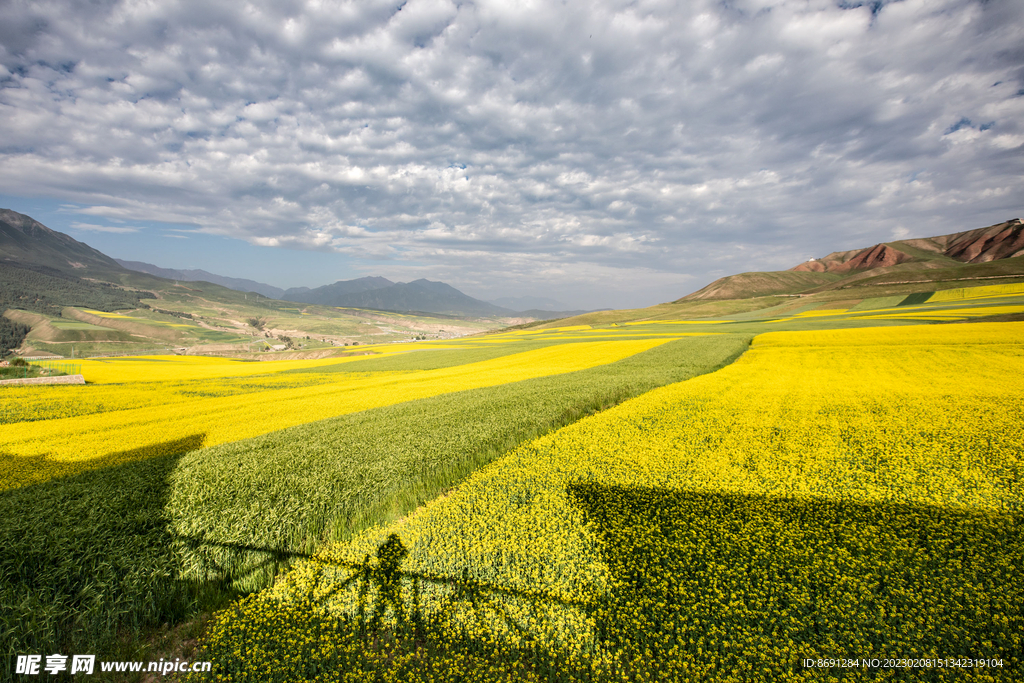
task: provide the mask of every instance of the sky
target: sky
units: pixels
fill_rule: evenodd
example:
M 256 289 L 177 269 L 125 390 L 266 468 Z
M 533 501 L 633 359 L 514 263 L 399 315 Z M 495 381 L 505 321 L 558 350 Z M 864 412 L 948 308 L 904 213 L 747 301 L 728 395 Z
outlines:
M 894 239 L 947 234 L 1024 216 L 1024 4 L 1018 0 L 746 0 L 384 1 L 0 0 L 0 207 L 21 211 L 114 257 L 251 279 L 283 287 L 317 285 L 374 274 L 398 281 L 442 280 L 479 299 L 543 295 L 580 308 L 639 307 L 679 298 L 726 274 L 789 268 L 814 257 Z

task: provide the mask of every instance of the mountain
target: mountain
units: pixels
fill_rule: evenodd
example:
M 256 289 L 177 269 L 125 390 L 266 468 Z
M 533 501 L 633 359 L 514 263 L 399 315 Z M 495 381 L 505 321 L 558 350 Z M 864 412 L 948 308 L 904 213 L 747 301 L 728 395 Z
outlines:
M 113 259 L 120 265 L 127 269 L 145 273 L 170 280 L 193 282 L 202 281 L 214 283 L 237 291 L 248 292 L 255 292 L 272 299 L 280 299 L 285 290 L 271 285 L 247 279 L 222 276 L 199 269 L 189 269 L 183 270 L 164 268 L 143 262 Z
M 503 316 L 514 315 L 513 311 L 475 299 L 444 283 L 421 279 L 408 283 L 398 283 L 386 288 L 372 290 L 346 296 L 344 306 L 402 311 L 417 311 L 464 316 Z
M 283 292 L 280 298 L 284 300 L 305 303 L 334 306 L 348 305 L 332 303 L 345 296 L 393 286 L 395 283 L 385 278 L 371 276 L 345 281 L 340 281 L 313 289 L 302 287 L 289 289 Z
M 80 306 L 99 310 L 110 311 L 138 306 L 141 298 L 154 296 L 149 292 L 137 290 L 128 291 L 110 284 L 95 281 L 96 278 L 109 278 L 125 271 L 120 265 L 100 252 L 64 234 L 50 229 L 28 216 L 6 209 L 0 209 L 0 358 L 20 345 L 28 333 L 28 326 L 2 315 L 9 309 L 17 309 L 59 317 L 65 306 Z
M 339 307 L 362 308 L 403 312 L 419 312 L 471 317 L 478 316 L 507 316 L 515 314 L 511 310 L 472 298 L 447 284 L 423 279 L 408 283 L 394 283 L 382 277 L 365 277 L 354 280 L 342 281 L 311 290 L 300 288 L 286 291 L 282 297 L 287 300 Z
M 938 260 L 943 257 L 964 263 L 981 263 L 1024 255 L 1024 226 L 1018 218 L 984 228 L 940 236 L 883 243 L 864 249 L 833 253 L 821 259 L 814 259 L 789 269 L 793 271 L 845 273 L 895 265 L 912 261 Z
M 1018 218 L 991 226 L 939 236 L 893 241 L 859 249 L 831 253 L 823 258 L 810 260 L 786 271 L 741 273 L 719 279 L 699 290 L 677 300 L 681 302 L 787 295 L 792 296 L 854 286 L 876 286 L 915 282 L 961 282 L 973 279 L 1005 277 L 1024 273 L 1024 226 Z
M 479 317 L 478 303 L 493 313 L 491 305 L 472 299 L 441 283 L 422 282 L 399 285 L 383 278 L 364 278 L 354 284 L 327 286 L 326 291 L 347 289 L 352 296 L 372 288 L 393 289 L 391 300 L 374 300 L 369 305 L 402 309 L 439 308 L 452 314 L 425 314 L 414 317 L 378 311 L 331 309 L 314 305 L 300 306 L 272 298 L 251 296 L 216 283 L 212 273 L 166 269 L 125 261 L 126 265 L 155 270 L 156 274 L 126 268 L 94 249 L 16 212 L 3 211 L 0 226 L 0 357 L 15 349 L 23 355 L 54 356 L 168 352 L 173 348 L 191 353 L 236 355 L 247 358 L 262 357 L 253 346 L 275 343 L 269 338 L 294 345 L 289 352 L 315 358 L 340 353 L 347 344 L 404 341 L 432 329 L 444 329 L 446 335 L 462 335 L 498 327 L 500 320 L 462 322 L 451 319 L 457 315 Z M 89 311 L 130 310 L 126 317 L 109 318 Z M 264 320 L 264 335 L 256 338 L 251 321 Z M 203 282 L 184 281 L 182 276 L 202 278 Z
M 339 307 L 366 308 L 390 311 L 414 311 L 458 316 L 479 317 L 512 315 L 513 311 L 468 296 L 447 284 L 423 279 L 410 283 L 395 283 L 383 277 L 365 277 L 312 289 L 294 288 L 285 291 L 267 284 L 245 279 L 225 277 L 202 270 L 184 270 L 165 268 L 142 262 L 113 259 L 65 234 L 52 230 L 28 216 L 6 209 L 0 209 L 0 299 L 7 306 L 59 315 L 60 307 L 81 305 L 106 310 L 137 305 L 140 297 L 151 293 L 129 291 L 163 287 L 173 282 L 207 282 L 233 290 L 257 292 L 269 298 Z
M 0 209 L 0 264 L 32 269 L 50 269 L 76 276 L 106 275 L 125 271 L 117 262 L 99 251 L 64 234 L 50 229 L 32 218 L 8 209 Z

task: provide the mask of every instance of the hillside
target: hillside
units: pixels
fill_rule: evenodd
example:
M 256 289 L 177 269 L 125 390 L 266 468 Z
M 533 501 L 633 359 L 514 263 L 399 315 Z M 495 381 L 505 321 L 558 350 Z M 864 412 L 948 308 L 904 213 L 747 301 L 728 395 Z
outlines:
M 831 273 L 783 271 L 779 272 L 747 272 L 718 279 L 709 285 L 685 297 L 681 301 L 734 299 L 796 293 L 818 286 L 829 284 L 842 277 Z
M 823 258 L 812 260 L 794 267 L 790 271 L 841 273 L 890 266 L 908 262 L 953 261 L 964 263 L 981 263 L 1024 255 L 1024 226 L 1018 218 L 988 227 L 934 237 L 912 239 L 880 244 L 864 249 L 833 253 Z
M 984 273 L 972 270 L 969 266 L 1014 259 L 1024 256 L 1024 225 L 1016 218 L 996 225 L 945 235 L 881 243 L 865 248 L 831 253 L 823 258 L 810 260 L 786 271 L 745 273 L 722 278 L 680 299 L 676 303 L 709 300 L 744 299 L 754 297 L 806 294 L 849 288 L 856 282 L 861 286 L 913 282 L 917 284 L 966 278 L 1005 275 L 1024 275 L 1024 267 L 1015 263 L 1001 273 Z
M 116 262 L 100 252 L 64 234 L 50 229 L 28 216 L 6 209 L 0 209 L 0 312 L 19 309 L 44 316 L 59 317 L 66 306 L 77 306 L 106 311 L 136 308 L 144 297 L 153 297 L 152 292 L 126 289 L 95 280 L 112 278 L 124 270 Z M 15 316 L 0 317 L 0 357 L 22 344 L 29 332 L 29 324 Z
M 664 320 L 767 319 L 800 310 L 850 308 L 889 298 L 897 302 L 912 294 L 923 295 L 937 290 L 1024 282 L 1024 227 L 1018 218 L 992 226 L 928 238 L 914 238 L 831 254 L 784 271 L 744 273 L 721 278 L 695 292 L 674 301 L 645 308 L 593 312 L 535 325 L 550 328 L 579 325 L 614 325 L 628 322 Z
M 28 216 L 6 209 L 0 209 L 0 265 L 27 268 L 49 268 L 76 276 L 102 276 L 120 272 L 124 270 L 115 260 L 63 233 L 54 231 Z

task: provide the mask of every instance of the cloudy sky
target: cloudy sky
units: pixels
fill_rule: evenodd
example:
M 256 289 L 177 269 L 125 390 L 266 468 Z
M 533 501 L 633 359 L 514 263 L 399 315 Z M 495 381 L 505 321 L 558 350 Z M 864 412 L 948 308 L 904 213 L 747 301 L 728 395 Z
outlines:
M 0 0 L 0 206 L 19 210 L 117 257 L 250 278 L 281 286 L 313 286 L 364 275 L 443 280 L 480 299 L 536 294 L 581 307 L 640 306 L 675 299 L 727 273 L 788 268 L 808 258 L 906 236 L 927 236 L 981 227 L 1024 214 L 1024 4 L 1018 0 L 798 0 L 571 0 L 540 2 L 513 0 L 273 0 L 265 3 L 209 0 Z

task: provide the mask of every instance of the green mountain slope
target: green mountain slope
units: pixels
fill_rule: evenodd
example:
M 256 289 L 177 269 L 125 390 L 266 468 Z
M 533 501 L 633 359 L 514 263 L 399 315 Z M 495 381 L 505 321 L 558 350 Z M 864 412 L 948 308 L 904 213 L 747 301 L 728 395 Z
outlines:
M 781 271 L 777 272 L 750 272 L 724 277 L 676 302 L 689 301 L 735 299 L 797 293 L 814 287 L 825 286 L 841 279 L 840 275 L 829 273 Z
M 123 271 L 122 267 L 111 258 L 63 233 L 52 230 L 28 216 L 6 209 L 0 209 L 0 266 L 18 266 L 24 268 L 44 267 L 78 276 L 105 276 Z

